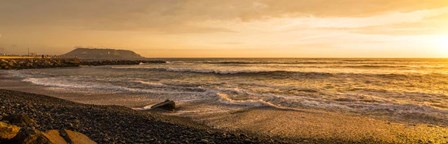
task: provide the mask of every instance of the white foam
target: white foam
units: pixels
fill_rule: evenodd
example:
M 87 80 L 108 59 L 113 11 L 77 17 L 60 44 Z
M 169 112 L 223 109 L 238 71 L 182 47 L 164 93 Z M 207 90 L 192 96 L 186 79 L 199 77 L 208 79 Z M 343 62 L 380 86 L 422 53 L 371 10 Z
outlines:
M 134 81 L 145 85 L 159 87 L 167 86 L 165 84 L 158 82 L 152 82 L 148 81 L 136 80 L 138 81 Z
M 114 69 L 135 69 L 150 70 L 159 71 L 178 72 L 186 72 L 197 73 L 201 73 L 208 74 L 206 73 L 223 74 L 243 74 L 248 73 L 246 74 L 255 73 L 276 72 L 288 72 L 290 71 L 271 70 L 264 70 L 248 69 L 242 70 L 222 69 L 217 69 L 197 68 L 185 68 L 165 67 L 161 68 L 157 67 L 148 67 L 128 66 L 117 66 L 115 67 L 111 67 Z M 295 72 L 293 71 L 292 71 L 290 72 Z
M 62 80 L 58 80 L 55 78 L 24 78 L 23 81 L 32 83 L 37 85 L 53 87 L 71 88 L 96 88 L 94 87 L 101 88 L 97 86 L 94 86 L 83 83 L 80 84 L 66 81 Z
M 169 93 L 173 94 L 177 93 L 181 93 L 182 92 L 170 91 L 157 90 L 145 89 L 131 88 L 119 86 L 111 85 L 113 84 L 101 83 L 97 83 L 81 81 L 77 81 L 73 79 L 67 80 L 63 78 L 26 78 L 22 81 L 33 83 L 32 84 L 44 86 L 49 87 L 61 88 L 66 89 L 74 89 L 81 90 L 78 92 L 91 93 L 96 93 L 100 92 L 111 93 L 124 92 L 145 93 Z

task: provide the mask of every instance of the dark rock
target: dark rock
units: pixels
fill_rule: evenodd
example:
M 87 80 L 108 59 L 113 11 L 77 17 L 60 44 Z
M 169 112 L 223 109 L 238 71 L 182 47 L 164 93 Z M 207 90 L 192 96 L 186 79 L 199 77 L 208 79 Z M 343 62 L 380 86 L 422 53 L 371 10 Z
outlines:
M 72 131 L 70 130 L 51 130 L 46 132 L 46 137 L 52 141 L 53 142 L 58 144 L 60 143 L 79 144 L 97 144 L 87 136 L 81 133 Z
M 53 142 L 58 144 L 62 144 L 71 143 L 71 141 L 69 142 L 62 136 L 61 135 L 59 130 L 50 130 L 45 133 L 47 137 L 48 138 Z
M 71 140 L 73 144 L 96 144 L 95 142 L 85 135 L 81 133 L 68 130 L 64 130 L 67 135 L 67 137 Z
M 74 144 L 95 144 L 95 142 L 85 135 L 80 133 L 68 130 L 51 130 L 45 133 L 30 127 L 21 128 L 14 125 L 10 125 L 6 123 L 0 122 L 0 143 L 9 143 L 32 144 L 63 144 L 67 143 Z
M 76 67 L 80 65 L 79 59 L 61 59 L 57 58 L 39 59 L 34 59 L 31 58 L 27 59 L 0 59 L 0 69 L 25 69 L 42 68 L 46 68 L 65 67 Z
M 19 127 L 2 122 L 0 122 L 0 141 L 4 141 L 11 140 L 13 138 L 19 133 L 20 129 Z
M 35 121 L 26 115 L 10 115 L 3 118 L 3 120 L 5 120 L 12 124 L 17 125 L 21 127 L 36 127 L 37 125 Z
M 12 140 L 13 143 L 30 144 L 53 144 L 53 142 L 43 133 L 33 128 L 22 128 L 20 131 Z
M 163 110 L 174 111 L 175 109 L 175 102 L 171 100 L 166 100 L 166 101 L 159 103 L 151 107 L 151 109 L 159 109 Z

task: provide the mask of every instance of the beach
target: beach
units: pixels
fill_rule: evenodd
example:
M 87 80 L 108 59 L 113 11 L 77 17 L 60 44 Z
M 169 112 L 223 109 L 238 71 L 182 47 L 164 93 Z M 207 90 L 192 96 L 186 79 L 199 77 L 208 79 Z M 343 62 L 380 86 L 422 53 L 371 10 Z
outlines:
M 446 143 L 448 128 L 424 125 L 407 125 L 353 116 L 340 115 L 325 113 L 277 111 L 270 109 L 256 109 L 220 116 L 220 120 L 210 121 L 216 128 L 212 128 L 192 121 L 188 119 L 132 110 L 126 107 L 114 106 L 100 106 L 79 104 L 46 96 L 6 90 L 0 90 L 0 95 L 2 102 L 2 116 L 13 114 L 25 114 L 37 120 L 38 128 L 43 130 L 56 129 L 67 129 L 79 131 L 89 136 L 98 143 Z
M 280 84 L 274 81 L 289 79 L 293 76 L 311 84 L 321 80 L 337 80 L 339 76 L 333 73 L 325 74 L 309 73 L 300 75 L 291 72 L 273 73 L 254 73 L 246 70 L 244 74 L 233 71 L 224 71 L 218 68 L 213 72 L 205 71 L 187 72 L 175 65 L 181 72 L 165 71 L 151 69 L 140 72 L 135 72 L 135 66 L 108 66 L 54 69 L 42 70 L 24 70 L 3 72 L 0 87 L 6 89 L 46 95 L 79 103 L 104 107 L 124 109 L 133 113 L 144 113 L 171 123 L 221 131 L 236 132 L 244 132 L 249 138 L 253 135 L 260 138 L 262 142 L 268 142 L 272 138 L 295 143 L 446 143 L 448 139 L 448 126 L 443 104 L 434 103 L 434 108 L 412 105 L 387 106 L 397 109 L 368 111 L 363 110 L 351 111 L 335 107 L 322 107 L 318 108 L 307 105 L 295 106 L 296 99 L 291 99 L 288 104 L 279 100 L 271 99 L 255 100 L 254 94 L 241 94 L 224 89 L 216 95 L 203 90 L 205 86 L 198 86 L 197 80 L 190 78 L 195 77 L 209 80 L 211 87 L 215 89 L 213 79 L 218 79 L 224 82 L 242 83 L 234 80 L 248 79 L 262 81 L 269 77 L 274 77 L 271 84 Z M 66 73 L 70 71 L 83 72 L 82 77 L 96 76 L 95 83 L 103 80 L 95 73 L 101 73 L 106 76 L 115 75 L 122 76 L 116 78 L 125 78 L 122 72 L 128 73 L 129 68 L 135 74 L 152 73 L 145 79 L 154 81 L 159 76 L 159 83 L 153 82 L 146 82 L 146 89 L 136 85 L 128 80 L 123 83 L 113 83 L 107 87 L 78 78 L 75 73 Z M 146 112 L 147 108 L 168 98 L 176 101 L 177 108 L 176 112 Z M 357 103 L 369 106 L 384 107 L 387 105 L 376 105 L 381 99 L 377 97 L 358 102 L 355 97 L 345 98 L 337 97 L 334 103 L 349 106 Z M 310 87 L 306 89 L 291 92 L 296 95 L 304 95 L 308 97 L 314 97 L 314 93 L 318 95 L 326 95 L 325 91 L 318 92 Z M 390 79 L 402 79 L 402 76 L 380 74 L 367 74 L 363 77 L 369 78 L 369 84 L 376 83 L 372 79 L 377 79 L 377 75 Z M 268 89 L 258 88 L 251 84 L 251 87 L 265 93 L 273 93 Z M 414 83 L 423 87 L 411 88 L 415 90 L 424 89 L 424 83 Z M 63 80 L 59 79 L 71 77 L 77 78 L 72 81 Z M 168 79 L 177 83 L 171 84 L 162 81 Z M 383 94 L 393 94 L 388 90 L 384 90 Z M 108 72 L 110 68 L 121 73 Z M 84 84 L 71 87 L 76 82 Z M 53 77 L 48 77 L 45 73 L 51 73 Z M 239 88 L 248 88 L 243 85 L 239 84 Z M 439 95 L 429 94 L 437 99 Z M 230 87 L 222 84 L 219 88 Z M 302 102 L 311 100 L 301 98 Z M 115 79 L 107 79 L 109 83 Z M 444 98 L 436 102 L 444 102 Z M 343 77 L 350 76 L 343 73 Z M 367 93 L 357 91 L 358 94 Z M 64 76 L 57 75 L 63 72 Z M 22 77 L 18 76 L 13 74 L 21 74 Z M 232 65 L 245 65 L 240 63 Z M 167 77 L 173 75 L 177 78 Z M 391 95 L 393 99 L 398 96 Z M 166 65 L 154 65 L 159 67 Z M 178 74 L 185 77 L 177 77 Z M 248 85 L 248 81 L 242 84 Z M 395 80 L 396 84 L 401 81 Z M 128 86 L 123 88 L 117 86 Z M 323 102 L 320 106 L 327 104 Z M 420 77 L 426 76 L 423 73 Z
M 209 128 L 195 123 L 187 119 L 174 118 L 163 116 L 148 112 L 136 111 L 125 107 L 115 106 L 100 106 L 80 104 L 42 95 L 5 90 L 0 90 L 1 106 L 1 118 L 11 115 L 26 115 L 37 121 L 37 128 L 41 130 L 60 129 L 69 129 L 84 133 L 98 143 L 242 143 L 291 143 L 287 141 L 277 140 L 275 138 L 259 137 L 236 132 L 231 133 Z
M 17 0 L 0 0 L 0 143 L 61 144 L 118 144 L 125 143 L 159 144 L 171 143 L 216 144 L 277 143 L 312 144 L 448 144 L 448 0 L 429 1 L 409 0 L 336 0 L 332 1 L 280 0 L 79 0 L 66 1 L 58 0 L 21 1 Z

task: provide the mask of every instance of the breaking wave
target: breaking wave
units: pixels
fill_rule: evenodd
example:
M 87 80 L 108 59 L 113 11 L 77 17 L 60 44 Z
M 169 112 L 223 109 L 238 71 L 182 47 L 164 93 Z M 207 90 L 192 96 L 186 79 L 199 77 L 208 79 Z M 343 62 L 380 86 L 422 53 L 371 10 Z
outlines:
M 223 70 L 203 69 L 195 69 L 175 68 L 139 68 L 119 67 L 113 67 L 113 69 L 135 70 L 137 70 L 156 71 L 165 72 L 175 72 L 192 73 L 207 74 L 228 75 L 271 75 L 288 74 L 292 74 L 307 75 L 312 76 L 310 75 L 319 76 L 332 76 L 332 74 L 330 73 L 309 72 L 288 71 L 276 70 Z

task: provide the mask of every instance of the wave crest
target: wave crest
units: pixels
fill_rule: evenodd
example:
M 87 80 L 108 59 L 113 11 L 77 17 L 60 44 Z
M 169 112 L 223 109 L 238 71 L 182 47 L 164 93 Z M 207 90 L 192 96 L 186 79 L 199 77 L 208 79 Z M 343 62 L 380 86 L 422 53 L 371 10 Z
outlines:
M 135 70 L 137 70 L 156 71 L 167 72 L 175 72 L 192 73 L 207 74 L 228 75 L 284 75 L 293 74 L 297 75 L 314 76 L 322 76 L 327 77 L 332 76 L 334 75 L 330 73 L 312 72 L 305 72 L 293 71 L 273 70 L 223 70 L 203 69 L 194 69 L 174 68 L 140 68 L 120 67 L 113 67 L 113 69 Z

